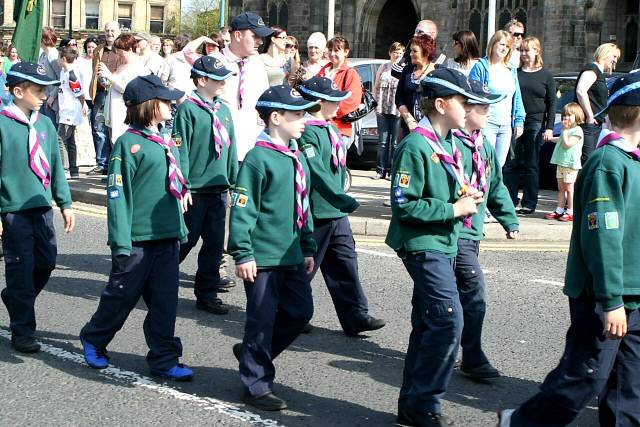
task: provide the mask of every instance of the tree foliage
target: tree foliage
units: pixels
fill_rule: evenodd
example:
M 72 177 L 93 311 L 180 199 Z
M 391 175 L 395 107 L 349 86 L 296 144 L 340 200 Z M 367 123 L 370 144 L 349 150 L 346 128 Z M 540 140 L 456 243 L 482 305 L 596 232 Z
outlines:
M 188 33 L 194 38 L 204 35 L 208 35 L 214 31 L 218 30 L 220 21 L 220 0 L 191 0 L 189 5 L 183 12 L 182 19 L 181 32 Z

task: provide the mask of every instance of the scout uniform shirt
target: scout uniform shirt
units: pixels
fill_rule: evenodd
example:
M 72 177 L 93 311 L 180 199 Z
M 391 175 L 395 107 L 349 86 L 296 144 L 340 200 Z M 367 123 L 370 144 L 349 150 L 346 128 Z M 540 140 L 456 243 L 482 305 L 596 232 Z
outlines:
M 460 230 L 459 238 L 479 241 L 484 238 L 484 225 L 485 213 L 488 206 L 491 213 L 508 232 L 519 230 L 519 223 L 514 206 L 507 189 L 503 182 L 502 171 L 497 160 L 495 150 L 481 134 L 484 141 L 479 153 L 485 163 L 485 176 L 488 189 L 481 204 L 477 206 L 478 212 L 471 217 L 471 228 L 464 225 Z M 474 170 L 473 159 L 474 149 L 464 143 L 462 139 L 454 135 L 454 140 L 461 151 L 463 156 L 465 173 L 470 178 Z
M 346 174 L 346 167 L 335 167 L 332 162 L 332 147 L 329 135 L 329 129 L 324 127 L 306 124 L 304 133 L 299 140 L 300 148 L 305 156 L 311 173 L 311 211 L 314 219 L 332 219 L 341 218 L 358 208 L 359 204 L 356 200 L 344 192 L 344 185 Z M 338 130 L 334 127 L 333 130 L 339 135 Z
M 189 190 L 194 193 L 219 193 L 226 190 L 235 184 L 238 171 L 238 163 L 236 151 L 236 141 L 233 124 L 229 108 L 222 102 L 218 101 L 219 109 L 215 114 L 229 134 L 231 144 L 228 148 L 224 140 L 222 144 L 222 151 L 218 159 L 214 140 L 213 127 L 213 117 L 210 112 L 186 99 L 178 108 L 174 122 L 174 133 L 173 137 L 180 154 L 180 167 L 184 176 L 188 183 Z M 194 97 L 198 96 L 194 93 Z
M 392 171 L 391 201 L 392 215 L 385 242 L 402 257 L 409 252 L 436 251 L 455 258 L 457 251 L 457 242 L 462 220 L 455 217 L 453 205 L 458 199 L 459 186 L 444 166 L 442 162 L 424 137 L 416 132 L 411 132 L 399 145 L 394 156 Z M 454 154 L 451 138 L 444 139 L 438 135 L 439 140 L 448 154 Z
M 168 177 L 169 166 L 164 148 L 158 144 L 139 135 L 126 132 L 116 141 L 112 151 L 109 168 L 107 192 L 108 198 L 108 243 L 115 255 L 129 255 L 134 242 L 177 238 L 183 240 L 187 235 L 187 229 L 183 217 L 180 201 L 170 193 Z M 179 158 L 178 149 L 174 145 L 171 149 L 175 157 Z M 149 129 L 137 129 L 146 134 L 152 134 Z
M 293 159 L 271 149 L 257 146 L 250 150 L 247 154 L 238 175 L 235 191 L 232 195 L 232 203 L 228 252 L 238 264 L 254 260 L 259 268 L 269 268 L 283 266 L 296 266 L 302 263 L 305 257 L 313 255 L 317 247 L 312 236 L 313 227 L 311 214 L 306 224 L 301 230 L 297 225 L 295 181 L 295 168 Z M 306 186 L 310 188 L 309 168 L 303 155 L 299 157 L 306 175 Z
M 596 149 L 585 164 L 576 184 L 574 199 L 574 220 L 566 271 L 564 293 L 571 298 L 577 298 L 583 291 L 592 296 L 607 310 L 615 309 L 623 305 L 630 309 L 640 308 L 640 272 L 637 266 L 640 249 L 640 223 L 638 219 L 640 210 L 640 162 L 624 151 L 612 145 L 606 145 Z
M 4 213 L 44 207 L 50 207 L 52 198 L 60 209 L 70 208 L 72 203 L 69 187 L 66 180 L 58 146 L 57 132 L 50 119 L 41 114 L 34 126 L 40 138 L 40 144 L 49 163 L 51 183 L 45 190 L 42 180 L 30 169 L 29 137 L 29 130 L 28 126 L 0 114 L 0 212 Z

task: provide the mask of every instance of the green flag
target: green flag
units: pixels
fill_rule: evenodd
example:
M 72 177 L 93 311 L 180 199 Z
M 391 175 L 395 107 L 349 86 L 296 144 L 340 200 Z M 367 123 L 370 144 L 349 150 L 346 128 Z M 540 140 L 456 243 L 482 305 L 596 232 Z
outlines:
M 41 44 L 43 13 L 43 6 L 44 0 L 15 0 L 14 5 L 14 20 L 16 23 L 15 31 L 11 42 L 16 46 L 20 58 L 25 61 L 38 62 Z

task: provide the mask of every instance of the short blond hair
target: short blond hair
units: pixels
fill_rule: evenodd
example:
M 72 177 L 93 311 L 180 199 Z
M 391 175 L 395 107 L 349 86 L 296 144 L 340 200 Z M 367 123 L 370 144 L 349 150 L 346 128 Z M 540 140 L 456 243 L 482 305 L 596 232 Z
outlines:
M 537 51 L 533 66 L 537 68 L 543 67 L 544 63 L 542 56 L 542 49 L 540 41 L 538 38 L 532 36 L 524 39 L 522 43 L 522 50 L 532 49 L 536 49 Z
M 613 43 L 604 43 L 597 48 L 593 55 L 594 61 L 599 63 L 612 54 L 617 53 L 620 57 L 620 49 Z
M 513 38 L 509 32 L 502 30 L 497 30 L 494 34 L 489 41 L 487 45 L 487 57 L 490 61 L 495 45 L 503 40 L 505 40 L 509 48 L 509 52 L 507 54 L 504 59 L 504 64 L 510 68 L 510 59 L 512 54 L 513 46 Z
M 562 112 L 562 116 L 574 115 L 575 119 L 577 125 L 583 124 L 585 121 L 585 114 L 583 110 L 579 104 L 575 102 L 570 102 L 564 106 Z

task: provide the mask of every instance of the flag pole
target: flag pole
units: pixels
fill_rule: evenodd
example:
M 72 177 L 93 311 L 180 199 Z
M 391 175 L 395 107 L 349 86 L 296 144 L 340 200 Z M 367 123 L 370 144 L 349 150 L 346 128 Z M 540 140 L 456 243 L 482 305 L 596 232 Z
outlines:
M 328 22 L 327 35 L 327 39 L 330 40 L 334 37 L 335 15 L 335 0 L 329 0 L 328 3 Z

